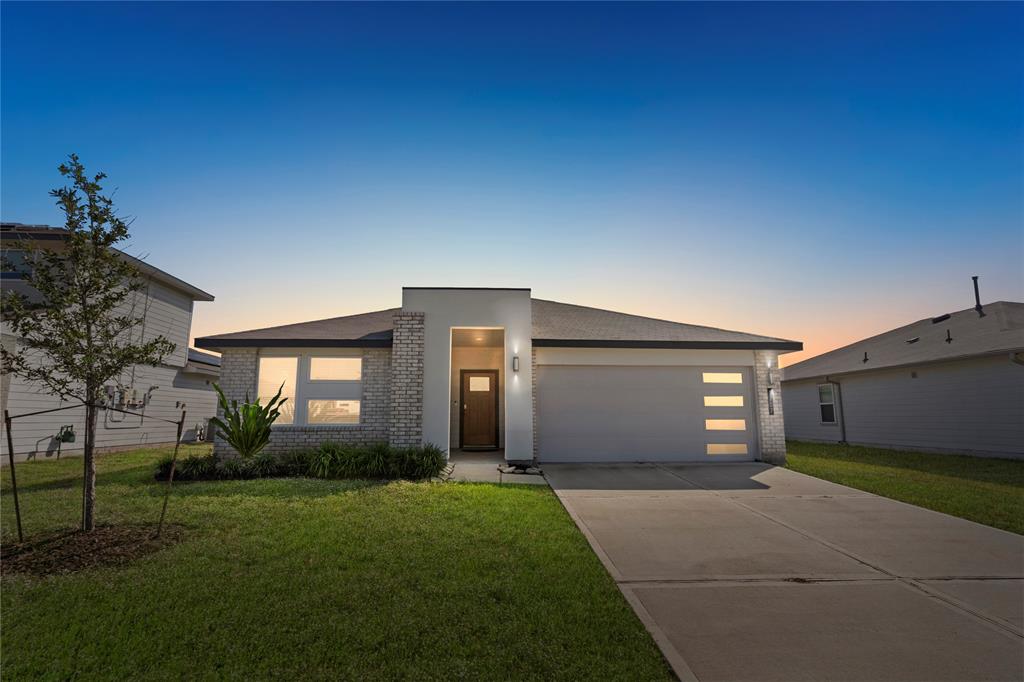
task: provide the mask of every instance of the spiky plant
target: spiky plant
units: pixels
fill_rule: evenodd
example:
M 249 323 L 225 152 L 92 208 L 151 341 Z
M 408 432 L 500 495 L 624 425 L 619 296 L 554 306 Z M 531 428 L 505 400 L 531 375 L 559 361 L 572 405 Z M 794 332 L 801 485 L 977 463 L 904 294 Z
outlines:
M 283 383 L 275 395 L 263 406 L 258 398 L 251 402 L 247 393 L 244 402 L 240 404 L 237 400 L 228 401 L 219 385 L 214 384 L 223 418 L 215 417 L 210 420 L 217 432 L 245 460 L 255 456 L 269 443 L 272 425 L 280 415 L 279 409 L 288 399 L 281 397 Z

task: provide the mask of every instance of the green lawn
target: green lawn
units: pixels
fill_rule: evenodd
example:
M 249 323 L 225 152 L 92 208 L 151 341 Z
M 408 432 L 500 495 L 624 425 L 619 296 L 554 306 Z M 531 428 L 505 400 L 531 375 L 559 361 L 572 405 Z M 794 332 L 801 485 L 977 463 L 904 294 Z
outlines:
M 790 441 L 787 445 L 787 467 L 816 477 L 1024 535 L 1024 461 L 932 454 L 863 447 Z
M 388 483 L 284 479 L 179 484 L 171 501 L 169 521 L 187 526 L 184 542 L 120 567 L 43 578 L 11 575 L 2 579 L 3 679 L 398 679 L 672 679 L 658 650 L 551 491 L 539 486 L 436 483 Z M 157 518 L 162 488 L 151 479 L 158 449 L 102 456 L 99 460 L 98 515 L 99 523 L 136 523 Z M 80 511 L 80 458 L 18 465 L 22 515 L 29 535 L 75 525 Z M 9 474 L 3 469 L 3 543 L 15 539 Z

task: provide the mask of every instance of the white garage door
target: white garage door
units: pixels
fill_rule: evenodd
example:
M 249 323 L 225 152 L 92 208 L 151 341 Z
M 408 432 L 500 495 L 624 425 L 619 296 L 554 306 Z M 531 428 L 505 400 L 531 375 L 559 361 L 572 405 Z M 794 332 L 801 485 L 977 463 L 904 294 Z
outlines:
M 539 366 L 536 386 L 538 459 L 543 462 L 683 461 L 745 461 L 757 456 L 756 426 L 753 415 L 750 367 L 610 366 Z

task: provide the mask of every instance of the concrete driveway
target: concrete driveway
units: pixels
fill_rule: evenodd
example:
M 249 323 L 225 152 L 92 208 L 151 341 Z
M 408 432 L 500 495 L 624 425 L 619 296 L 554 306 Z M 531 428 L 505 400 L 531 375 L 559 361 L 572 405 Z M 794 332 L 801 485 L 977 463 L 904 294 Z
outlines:
M 1024 679 L 1024 537 L 774 467 L 753 463 L 710 465 L 545 465 L 546 477 L 682 680 L 780 680 L 951 681 Z

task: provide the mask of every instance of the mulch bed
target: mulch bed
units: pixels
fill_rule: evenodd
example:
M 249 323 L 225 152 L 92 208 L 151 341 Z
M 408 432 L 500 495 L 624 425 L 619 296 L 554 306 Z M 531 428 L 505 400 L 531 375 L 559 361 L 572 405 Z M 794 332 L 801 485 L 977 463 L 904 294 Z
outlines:
M 92 568 L 123 566 L 182 540 L 184 529 L 181 525 L 165 525 L 160 539 L 154 538 L 156 525 L 107 525 L 98 527 L 92 532 L 83 532 L 79 530 L 67 530 L 28 539 L 25 543 L 12 543 L 3 547 L 0 559 L 0 571 L 4 574 L 20 573 L 39 576 L 68 574 Z

